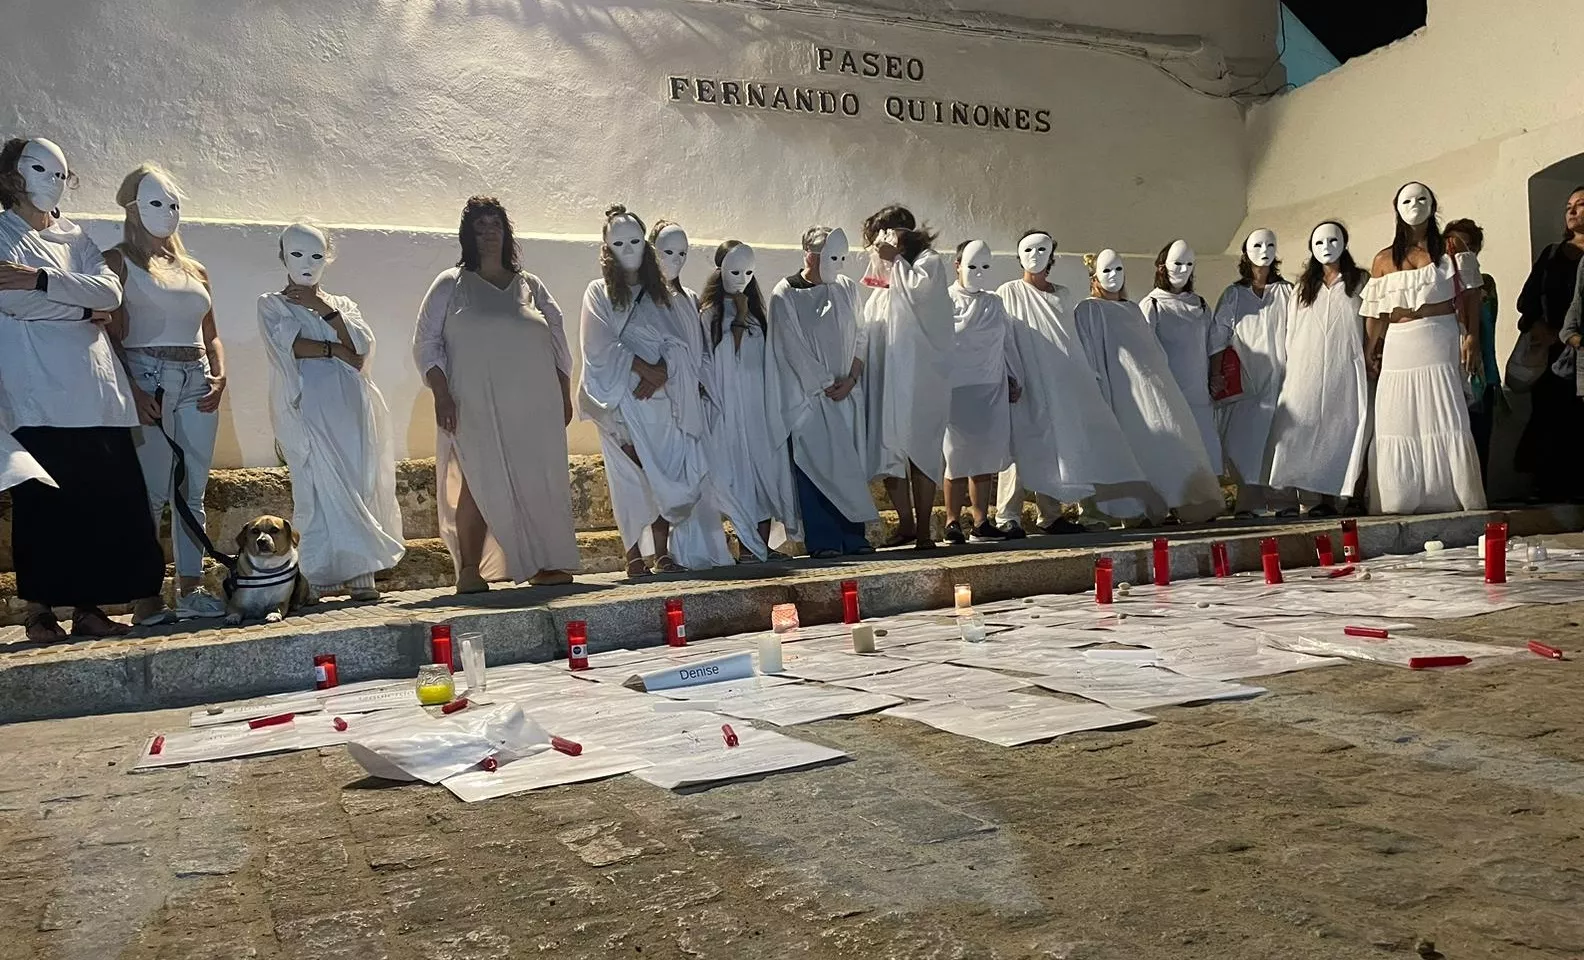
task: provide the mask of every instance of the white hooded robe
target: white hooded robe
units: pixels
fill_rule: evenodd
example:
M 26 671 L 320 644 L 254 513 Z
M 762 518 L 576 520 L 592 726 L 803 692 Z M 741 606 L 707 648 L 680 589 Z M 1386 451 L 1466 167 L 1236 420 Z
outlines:
M 863 307 L 869 334 L 866 368 L 871 476 L 907 477 L 909 461 L 938 485 L 944 478 L 943 444 L 950 407 L 950 391 L 946 388 L 954 335 L 953 309 L 948 291 L 952 269 L 937 252 L 927 248 L 911 263 L 899 255 L 890 263 L 889 287 L 877 289 Z
M 1240 362 L 1243 394 L 1223 405 L 1218 412 L 1225 455 L 1241 484 L 1271 487 L 1270 452 L 1271 431 L 1286 366 L 1286 324 L 1293 285 L 1283 280 L 1267 283 L 1262 296 L 1243 284 L 1230 285 L 1219 300 L 1215 311 L 1211 350 L 1216 353 L 1229 346 L 1236 350 Z
M 1165 351 L 1174 377 L 1192 411 L 1213 470 L 1220 476 L 1224 468 L 1223 452 L 1209 388 L 1209 364 L 1212 318 L 1206 301 L 1196 293 L 1170 291 L 1155 287 L 1140 300 L 1140 307 Z

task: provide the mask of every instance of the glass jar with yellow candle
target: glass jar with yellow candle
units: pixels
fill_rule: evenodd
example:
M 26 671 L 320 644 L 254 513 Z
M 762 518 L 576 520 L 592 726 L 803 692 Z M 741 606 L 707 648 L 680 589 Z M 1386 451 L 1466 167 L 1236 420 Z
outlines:
M 418 671 L 415 686 L 419 702 L 425 706 L 444 705 L 455 698 L 455 686 L 453 677 L 446 664 L 426 664 Z

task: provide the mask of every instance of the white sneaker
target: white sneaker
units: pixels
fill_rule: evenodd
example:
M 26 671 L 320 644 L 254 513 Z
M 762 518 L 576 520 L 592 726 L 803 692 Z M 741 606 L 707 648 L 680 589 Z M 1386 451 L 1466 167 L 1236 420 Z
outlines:
M 180 598 L 174 612 L 178 619 L 219 618 L 226 614 L 226 604 L 224 600 L 216 596 L 205 588 L 201 587 Z

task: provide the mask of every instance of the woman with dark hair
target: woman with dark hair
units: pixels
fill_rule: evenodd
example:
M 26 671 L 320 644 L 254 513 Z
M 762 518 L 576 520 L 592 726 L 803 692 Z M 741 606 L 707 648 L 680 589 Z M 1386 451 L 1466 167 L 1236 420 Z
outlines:
M 1466 377 L 1479 368 L 1478 307 L 1482 278 L 1473 253 L 1450 251 L 1436 221 L 1437 200 L 1426 185 L 1412 181 L 1400 188 L 1395 198 L 1396 232 L 1393 245 L 1377 253 L 1363 293 L 1361 311 L 1367 326 L 1366 358 L 1378 374 L 1375 407 L 1375 430 L 1370 459 L 1372 513 L 1404 514 L 1484 509 L 1485 499 L 1465 395 Z
M 420 308 L 414 348 L 419 370 L 433 392 L 438 429 L 436 471 L 440 530 L 456 565 L 458 594 L 484 592 L 493 579 L 547 585 L 568 583 L 580 563 L 572 518 L 565 428 L 571 421 L 570 358 L 560 309 L 539 278 L 522 271 L 510 220 L 498 199 L 476 195 L 465 204 L 458 233 L 461 255 L 457 266 L 438 275 Z
M 581 415 L 598 427 L 615 518 L 625 547 L 629 578 L 733 564 L 720 521 L 721 512 L 711 494 L 705 443 L 709 421 L 701 388 L 705 365 L 702 336 L 694 307 L 668 285 L 641 219 L 618 204 L 606 210 L 600 254 L 601 278 L 590 282 L 583 300 L 580 326 L 583 363 L 580 397 Z M 655 558 L 651 568 L 643 559 L 648 554 Z
M 1521 336 L 1508 363 L 1508 390 L 1530 393 L 1532 410 L 1515 452 L 1515 469 L 1534 476 L 1534 496 L 1541 501 L 1555 502 L 1584 500 L 1584 451 L 1576 444 L 1557 440 L 1572 435 L 1584 417 L 1584 400 L 1580 399 L 1577 377 L 1561 376 L 1551 369 L 1566 349 L 1561 333 L 1575 293 L 1575 284 L 1584 255 L 1584 184 L 1570 193 L 1564 212 L 1564 231 L 1562 241 L 1546 246 L 1538 257 L 1517 300 Z M 1512 372 L 1520 365 L 1539 372 L 1532 381 L 1514 379 Z
M 1470 376 L 1469 406 L 1472 430 L 1480 459 L 1482 482 L 1488 478 L 1488 463 L 1496 406 L 1501 394 L 1500 367 L 1496 358 L 1496 322 L 1498 310 L 1498 294 L 1494 277 L 1482 273 L 1479 306 L 1479 332 L 1480 368 Z M 1464 218 L 1448 223 L 1444 231 L 1451 252 L 1468 252 L 1478 257 L 1483 251 L 1484 231 L 1474 220 Z
M 1273 486 L 1270 473 L 1270 435 L 1285 370 L 1286 322 L 1293 286 L 1281 276 L 1275 233 L 1261 228 L 1247 236 L 1239 263 L 1239 279 L 1226 288 L 1217 303 L 1211 340 L 1211 393 L 1220 393 L 1221 351 L 1234 349 L 1241 368 L 1242 393 L 1218 409 L 1225 458 L 1238 488 L 1235 515 L 1248 518 L 1272 509 L 1279 518 L 1299 515 L 1296 493 Z
M 876 259 L 877 288 L 864 305 L 864 319 L 869 328 L 869 358 L 864 367 L 870 383 L 868 420 L 871 476 L 881 477 L 898 515 L 897 532 L 883 545 L 900 546 L 912 541 L 916 549 L 934 549 L 930 520 L 936 493 L 944 477 L 944 441 L 950 406 L 949 362 L 954 340 L 954 311 L 948 291 L 952 270 L 932 246 L 936 234 L 919 226 L 911 210 L 892 204 L 869 216 L 863 224 L 863 241 Z
M 1191 408 L 1213 470 L 1219 477 L 1224 467 L 1222 449 L 1209 387 L 1209 361 L 1212 320 L 1207 303 L 1194 289 L 1195 253 L 1186 241 L 1179 239 L 1162 248 L 1156 259 L 1154 286 L 1140 301 L 1139 306 L 1166 352 L 1172 374 Z
M 1311 517 L 1337 517 L 1337 499 L 1352 495 L 1363 472 L 1368 448 L 1370 400 L 1360 296 L 1369 274 L 1357 266 L 1348 249 L 1348 234 L 1341 222 L 1325 221 L 1313 228 L 1309 241 L 1310 252 L 1287 323 L 1287 368 L 1273 425 L 1272 484 L 1320 495 L 1320 503 L 1309 510 Z
M 27 477 L 12 487 L 12 542 L 17 593 L 26 603 L 26 636 L 37 644 L 67 639 L 52 611 L 56 607 L 72 608 L 72 636 L 103 637 L 125 634 L 128 628 L 109 619 L 100 607 L 137 601 L 157 608 L 165 562 L 151 514 L 131 430 L 139 421 L 129 384 L 104 328 L 121 302 L 123 287 L 88 235 L 58 213 L 59 203 L 71 177 L 62 150 L 47 139 L 11 139 L 0 148 L 0 334 L 0 426 L 22 450 L 7 450 L 7 482 Z
M 738 563 L 791 559 L 768 545 L 802 539 L 790 461 L 786 445 L 775 439 L 789 433 L 780 401 L 779 360 L 769 333 L 768 316 L 756 275 L 756 257 L 752 246 L 730 239 L 716 248 L 715 268 L 705 285 L 699 310 L 706 348 L 711 357 L 706 377 L 711 406 L 707 447 L 716 495 L 742 546 Z

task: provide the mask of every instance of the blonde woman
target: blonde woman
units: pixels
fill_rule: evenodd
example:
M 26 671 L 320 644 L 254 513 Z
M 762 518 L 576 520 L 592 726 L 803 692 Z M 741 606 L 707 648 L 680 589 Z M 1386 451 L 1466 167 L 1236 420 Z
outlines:
M 225 386 L 223 347 L 216 331 L 210 286 L 205 268 L 187 253 L 178 233 L 181 202 L 174 180 L 159 167 L 146 163 L 125 177 L 115 197 L 125 212 L 123 242 L 105 253 L 105 260 L 124 286 L 124 298 L 111 327 L 131 381 L 131 389 L 141 425 L 135 438 L 151 511 L 157 525 L 165 506 L 182 497 L 200 525 L 205 521 L 204 496 L 214 448 L 220 402 Z M 202 587 L 203 549 L 173 509 L 171 527 L 177 577 L 177 618 L 218 617 L 224 614 L 224 601 Z M 186 470 L 186 489 L 175 489 L 175 455 L 167 436 L 180 447 Z M 159 608 L 145 602 L 134 613 L 139 623 L 160 617 Z

